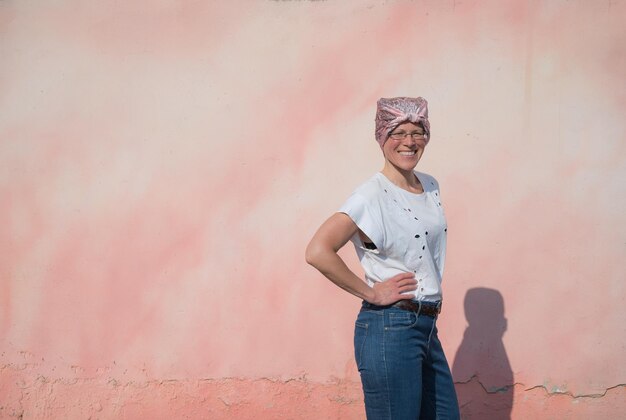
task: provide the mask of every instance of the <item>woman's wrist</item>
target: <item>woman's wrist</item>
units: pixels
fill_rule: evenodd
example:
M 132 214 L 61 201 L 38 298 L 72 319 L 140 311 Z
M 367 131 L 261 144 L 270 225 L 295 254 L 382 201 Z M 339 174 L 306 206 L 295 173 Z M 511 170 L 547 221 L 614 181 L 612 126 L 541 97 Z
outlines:
M 363 300 L 367 301 L 366 302 L 374 304 L 374 303 L 376 299 L 376 293 L 373 287 L 367 286 L 367 288 L 365 292 L 364 293 Z

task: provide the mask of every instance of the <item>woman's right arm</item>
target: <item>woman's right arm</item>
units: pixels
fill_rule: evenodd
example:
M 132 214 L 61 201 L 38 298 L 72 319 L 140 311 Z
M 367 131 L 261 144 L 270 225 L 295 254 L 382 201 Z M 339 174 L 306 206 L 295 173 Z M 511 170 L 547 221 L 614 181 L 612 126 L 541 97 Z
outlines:
M 307 247 L 305 256 L 307 262 L 318 270 L 326 277 L 339 287 L 364 300 L 373 304 L 383 306 L 391 304 L 403 299 L 411 299 L 413 294 L 402 294 L 416 289 L 416 283 L 413 273 L 401 273 L 383 282 L 375 283 L 374 287 L 369 287 L 364 281 L 351 271 L 337 253 L 358 230 L 357 226 L 351 218 L 344 213 L 335 213 L 323 223 L 314 235 Z

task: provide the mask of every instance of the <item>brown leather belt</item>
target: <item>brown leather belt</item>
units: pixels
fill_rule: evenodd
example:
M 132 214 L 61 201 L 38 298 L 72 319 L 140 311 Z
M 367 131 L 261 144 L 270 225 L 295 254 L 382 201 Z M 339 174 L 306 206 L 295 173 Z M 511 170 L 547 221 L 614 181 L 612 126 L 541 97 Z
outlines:
M 434 302 L 423 302 L 419 303 L 415 301 L 409 300 L 401 300 L 392 305 L 393 306 L 405 310 L 425 315 L 434 317 L 438 315 L 441 311 L 441 302 L 436 303 Z
M 378 310 L 385 309 L 391 307 L 396 307 L 400 309 L 409 311 L 428 316 L 435 317 L 441 312 L 441 302 L 427 302 L 423 301 L 418 303 L 418 302 L 411 300 L 400 300 L 392 305 L 384 306 L 377 306 L 365 301 L 363 302 L 363 306 L 369 309 Z

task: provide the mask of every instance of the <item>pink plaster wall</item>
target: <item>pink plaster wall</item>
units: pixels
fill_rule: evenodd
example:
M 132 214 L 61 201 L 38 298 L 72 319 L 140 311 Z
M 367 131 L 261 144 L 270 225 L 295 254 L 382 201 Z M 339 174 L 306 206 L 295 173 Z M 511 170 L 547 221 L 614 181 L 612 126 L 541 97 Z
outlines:
M 439 178 L 451 232 L 445 280 L 445 308 L 439 326 L 454 374 L 465 418 L 622 418 L 626 408 L 625 324 L 626 234 L 626 83 L 626 1 L 342 1 L 84 2 L 66 0 L 54 2 L 0 1 L 0 309 L 0 418 L 363 418 L 359 378 L 352 359 L 351 336 L 358 300 L 339 291 L 303 262 L 303 250 L 310 235 L 359 182 L 381 167 L 381 156 L 373 137 L 374 103 L 379 96 L 422 95 L 430 100 L 433 139 L 419 167 Z M 358 269 L 350 249 L 342 253 Z

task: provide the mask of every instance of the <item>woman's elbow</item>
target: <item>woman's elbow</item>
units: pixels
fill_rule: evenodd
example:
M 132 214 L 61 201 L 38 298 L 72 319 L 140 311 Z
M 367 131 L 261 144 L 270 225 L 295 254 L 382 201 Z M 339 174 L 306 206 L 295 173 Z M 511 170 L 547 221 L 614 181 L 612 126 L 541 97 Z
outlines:
M 315 256 L 315 251 L 311 243 L 309 243 L 305 251 L 305 259 L 308 264 L 314 266 Z
M 310 242 L 305 251 L 305 259 L 308 264 L 313 266 L 317 268 L 323 254 L 323 248 L 315 241 Z

